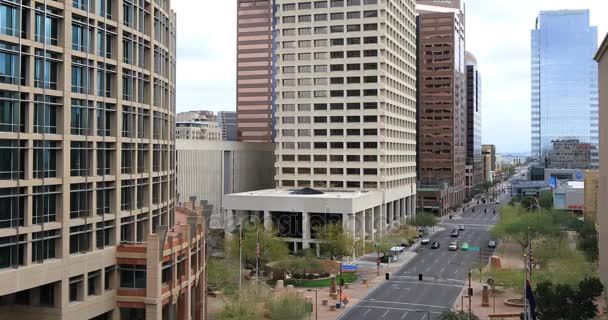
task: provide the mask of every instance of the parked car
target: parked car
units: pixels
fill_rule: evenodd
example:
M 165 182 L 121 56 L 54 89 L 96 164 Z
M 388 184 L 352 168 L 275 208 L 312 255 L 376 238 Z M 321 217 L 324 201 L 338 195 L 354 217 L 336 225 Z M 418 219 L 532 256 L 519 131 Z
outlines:
M 464 230 L 465 230 L 465 226 L 463 225 L 459 225 L 458 228 L 459 231 Z
M 489 240 L 488 247 L 488 248 L 492 248 L 492 249 L 496 248 L 496 242 L 492 240 L 490 242 Z
M 430 239 L 428 238 L 422 238 L 421 240 L 421 244 L 425 245 L 430 243 Z
M 463 251 L 468 251 L 469 249 L 469 244 L 465 242 L 465 243 L 462 244 L 461 249 Z
M 454 229 L 451 231 L 451 235 L 449 236 L 453 237 L 457 237 L 459 236 L 459 232 L 458 229 Z
M 436 249 L 440 247 L 440 243 L 436 241 L 434 241 L 431 246 L 432 249 Z
M 457 251 L 458 249 L 458 243 L 455 241 L 453 241 L 453 243 L 452 241 L 448 247 L 448 250 L 451 251 Z

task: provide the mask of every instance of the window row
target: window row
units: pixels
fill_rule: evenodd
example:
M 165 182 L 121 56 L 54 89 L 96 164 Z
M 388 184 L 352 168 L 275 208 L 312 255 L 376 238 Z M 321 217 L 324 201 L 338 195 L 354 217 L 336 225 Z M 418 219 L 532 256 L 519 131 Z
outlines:
M 362 90 L 354 89 L 356 90 L 350 89 L 352 90 L 329 90 L 329 97 L 354 97 L 365 96 L 363 97 L 378 96 L 378 89 L 366 89 Z M 313 97 L 317 98 L 328 97 L 328 91 L 322 90 L 317 90 L 315 91 L 285 91 L 280 94 L 283 99 L 308 98 L 312 98 Z
M 323 0 L 324 1 L 301 2 L 297 4 L 297 9 L 302 10 L 306 10 L 314 8 L 316 9 L 321 8 L 336 7 L 351 6 L 366 5 L 377 4 L 378 0 Z M 287 11 L 296 10 L 296 3 L 282 4 L 282 10 Z
M 333 163 L 341 162 L 345 161 L 352 162 L 358 162 L 362 161 L 367 162 L 378 162 L 378 155 L 345 155 L 341 154 L 335 155 L 324 155 L 326 154 L 318 155 L 305 155 L 301 154 L 297 155 L 289 155 L 283 154 L 280 159 L 283 161 L 293 162 L 293 161 L 306 162 L 312 161 L 319 162 L 327 162 L 328 160 Z
M 284 149 L 296 149 L 296 145 L 298 150 L 311 149 L 329 149 L 344 149 L 346 145 L 346 149 L 378 149 L 378 143 L 376 142 L 338 142 L 326 142 L 322 141 L 320 142 L 282 142 L 280 146 Z
M 297 66 L 297 73 L 309 73 L 313 72 L 318 73 L 322 73 L 330 71 L 332 72 L 345 71 L 359 71 L 363 70 L 365 71 L 378 69 L 378 63 L 365 63 L 361 64 L 358 63 L 354 64 L 341 64 L 321 65 L 317 65 L 311 66 L 309 65 Z M 284 74 L 296 73 L 296 66 L 283 66 L 281 70 Z

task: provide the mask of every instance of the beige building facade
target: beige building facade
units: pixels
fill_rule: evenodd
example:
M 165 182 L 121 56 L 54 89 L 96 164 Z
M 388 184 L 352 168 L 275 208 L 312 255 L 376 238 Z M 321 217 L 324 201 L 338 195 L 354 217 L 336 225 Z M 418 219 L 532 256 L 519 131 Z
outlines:
M 594 59 L 598 62 L 599 72 L 599 124 L 599 154 L 600 165 L 599 173 L 598 215 L 597 215 L 600 259 L 599 270 L 600 277 L 605 287 L 608 287 L 608 195 L 608 124 L 608 92 L 608 36 L 606 36 L 597 53 Z
M 239 217 L 248 216 L 276 210 L 277 219 L 291 219 L 290 232 L 284 236 L 293 239 L 294 249 L 309 247 L 312 235 L 305 212 L 319 213 L 328 222 L 334 215 L 344 223 L 351 215 L 378 210 L 377 222 L 378 228 L 370 228 L 362 237 L 368 239 L 404 221 L 415 212 L 416 176 L 416 60 L 415 5 L 413 1 L 317 1 L 281 0 L 276 2 L 276 86 L 274 98 L 276 143 L 275 158 L 275 190 L 262 190 L 249 196 L 244 193 L 226 196 L 224 204 L 229 221 L 238 221 Z M 327 204 L 323 199 L 337 199 L 341 212 Z M 281 209 L 265 199 L 273 199 L 279 197 L 285 205 Z M 307 198 L 311 200 L 308 205 L 301 201 Z
M 173 226 L 175 219 L 175 170 L 174 143 L 175 109 L 175 17 L 170 0 L 112 1 L 108 0 L 34 1 L 0 2 L 0 38 L 6 70 L 0 78 L 0 290 L 0 319 L 144 319 L 130 316 L 135 307 L 122 308 L 117 303 L 122 280 L 131 275 L 117 264 L 117 246 L 145 243 L 159 225 Z M 147 300 L 146 305 L 159 302 Z

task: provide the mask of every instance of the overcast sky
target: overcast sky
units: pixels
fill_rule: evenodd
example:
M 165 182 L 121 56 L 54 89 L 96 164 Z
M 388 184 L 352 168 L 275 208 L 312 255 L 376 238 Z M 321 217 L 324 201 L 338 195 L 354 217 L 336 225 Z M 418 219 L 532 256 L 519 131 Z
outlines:
M 540 10 L 575 9 L 591 9 L 591 24 L 599 27 L 600 42 L 608 31 L 608 1 L 604 0 L 467 0 L 467 50 L 476 55 L 482 77 L 483 143 L 496 144 L 498 153 L 517 152 L 528 152 L 530 148 L 530 31 Z M 178 36 L 177 43 L 177 111 L 201 109 L 214 110 L 235 110 L 236 0 L 172 0 L 177 15 Z

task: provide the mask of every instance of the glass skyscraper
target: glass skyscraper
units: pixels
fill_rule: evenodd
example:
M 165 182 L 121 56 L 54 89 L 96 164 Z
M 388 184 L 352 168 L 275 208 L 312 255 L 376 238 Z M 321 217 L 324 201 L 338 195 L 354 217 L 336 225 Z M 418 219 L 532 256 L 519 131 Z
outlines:
M 598 83 L 597 66 L 593 58 L 597 49 L 598 39 L 597 27 L 591 26 L 589 10 L 563 10 L 559 11 L 541 11 L 536 21 L 535 29 L 531 33 L 531 91 L 532 155 L 542 161 L 547 151 L 551 148 L 553 140 L 574 138 L 586 143 L 598 144 Z

